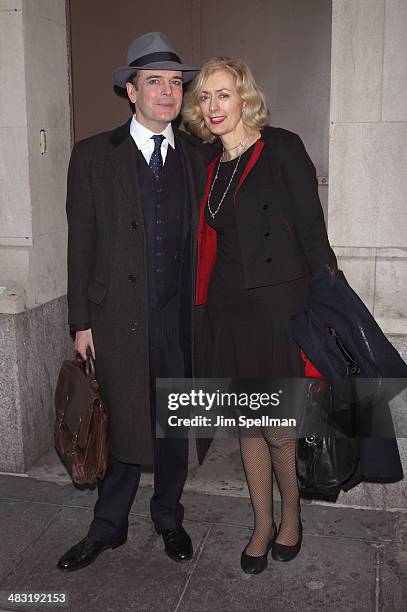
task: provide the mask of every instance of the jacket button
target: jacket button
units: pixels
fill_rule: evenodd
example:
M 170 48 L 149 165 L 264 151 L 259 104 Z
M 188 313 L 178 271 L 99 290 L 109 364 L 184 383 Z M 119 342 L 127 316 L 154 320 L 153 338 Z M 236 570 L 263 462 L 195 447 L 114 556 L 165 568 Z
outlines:
M 135 274 L 131 274 L 128 276 L 128 280 L 131 282 L 135 282 L 136 280 L 136 276 Z
M 136 333 L 138 326 L 136 322 L 132 322 L 130 325 L 130 330 L 132 333 Z
M 269 205 L 268 204 L 264 204 L 262 207 L 263 210 L 267 210 L 269 207 Z
M 264 237 L 268 238 L 271 234 L 269 233 L 271 232 L 267 231 L 264 233 Z
M 272 257 L 269 257 L 265 259 L 266 263 L 270 263 L 272 261 Z
M 136 230 L 138 227 L 138 223 L 134 221 L 130 223 L 130 227 L 132 230 Z

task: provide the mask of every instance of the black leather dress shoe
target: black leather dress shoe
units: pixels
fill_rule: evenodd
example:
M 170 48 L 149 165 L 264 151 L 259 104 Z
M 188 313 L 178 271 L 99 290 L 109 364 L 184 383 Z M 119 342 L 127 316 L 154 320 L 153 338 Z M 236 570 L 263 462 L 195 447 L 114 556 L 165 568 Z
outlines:
M 241 567 L 244 572 L 248 574 L 258 574 L 265 570 L 267 566 L 267 557 L 271 547 L 277 534 L 277 527 L 273 521 L 273 535 L 267 547 L 265 554 L 260 556 L 251 556 L 246 553 L 247 546 L 243 551 L 241 555 Z
M 295 558 L 298 554 L 301 548 L 302 540 L 302 524 L 300 519 L 299 526 L 299 536 L 298 540 L 296 544 L 291 546 L 273 542 L 272 549 L 272 558 L 277 561 L 289 561 Z
M 68 550 L 59 560 L 57 566 L 61 571 L 71 571 L 78 570 L 91 564 L 98 556 L 102 552 L 108 549 L 113 549 L 120 546 L 126 542 L 126 538 L 113 544 L 107 544 L 94 541 L 88 537 L 85 538 Z
M 165 552 L 170 558 L 176 561 L 181 561 L 190 560 L 193 556 L 193 550 L 191 538 L 182 526 L 171 529 L 163 529 L 156 526 L 155 528 L 157 533 L 162 536 L 165 546 Z

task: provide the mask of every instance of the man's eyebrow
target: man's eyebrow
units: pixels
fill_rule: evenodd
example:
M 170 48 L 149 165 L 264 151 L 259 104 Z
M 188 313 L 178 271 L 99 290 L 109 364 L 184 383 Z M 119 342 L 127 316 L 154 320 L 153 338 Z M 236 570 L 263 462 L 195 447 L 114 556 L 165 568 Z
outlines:
M 168 78 L 163 75 L 149 75 L 145 77 L 146 81 L 148 79 L 155 78 L 159 78 L 157 79 L 164 78 Z M 173 77 L 168 77 L 171 79 L 169 80 L 177 79 L 182 80 L 182 76 L 171 76 Z

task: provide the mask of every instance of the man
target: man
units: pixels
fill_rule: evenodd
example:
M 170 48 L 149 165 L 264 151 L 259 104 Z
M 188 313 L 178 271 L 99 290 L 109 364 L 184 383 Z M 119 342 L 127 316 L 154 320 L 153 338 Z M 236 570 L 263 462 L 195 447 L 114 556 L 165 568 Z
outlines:
M 109 412 L 110 454 L 106 476 L 99 486 L 93 521 L 85 538 L 66 552 L 57 564 L 60 570 L 76 570 L 92 563 L 102 551 L 119 546 L 126 541 L 129 512 L 139 484 L 141 464 L 154 462 L 154 493 L 150 505 L 151 515 L 157 532 L 163 536 L 166 554 L 179 562 L 193 557 L 192 541 L 182 526 L 183 510 L 180 499 L 187 474 L 187 439 L 154 439 L 154 390 L 156 377 L 182 377 L 191 375 L 191 327 L 192 261 L 191 218 L 196 215 L 198 196 L 193 176 L 203 176 L 204 170 L 188 137 L 170 125 L 180 112 L 183 83 L 193 78 L 198 70 L 183 64 L 165 34 L 154 32 L 140 36 L 129 47 L 127 65 L 113 71 L 114 84 L 125 89 L 135 108 L 135 114 L 124 126 L 77 143 L 73 149 L 68 175 L 67 211 L 68 221 L 68 300 L 71 331 L 76 332 L 75 347 L 83 359 L 90 349 L 96 358 L 96 374 Z

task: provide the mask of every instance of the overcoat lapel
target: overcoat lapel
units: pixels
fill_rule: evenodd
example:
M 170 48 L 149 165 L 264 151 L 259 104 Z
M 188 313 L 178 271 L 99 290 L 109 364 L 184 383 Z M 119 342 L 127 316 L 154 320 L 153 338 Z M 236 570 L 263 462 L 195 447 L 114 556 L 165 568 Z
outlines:
M 199 215 L 199 199 L 198 186 L 200 183 L 198 175 L 200 170 L 200 168 L 193 169 L 194 157 L 194 153 L 188 150 L 188 145 L 183 140 L 175 128 L 174 131 L 176 146 L 180 147 L 183 167 L 186 178 L 187 198 L 191 205 L 191 215 L 192 227 L 197 227 Z
M 125 195 L 125 199 L 121 201 L 121 205 L 128 206 L 131 211 L 137 210 L 139 214 L 139 218 L 143 218 L 143 212 L 141 200 L 140 189 L 137 173 L 136 148 L 133 140 L 130 134 L 130 122 L 127 123 L 115 130 L 110 141 L 113 147 L 109 155 L 113 170 L 114 177 L 122 186 Z

